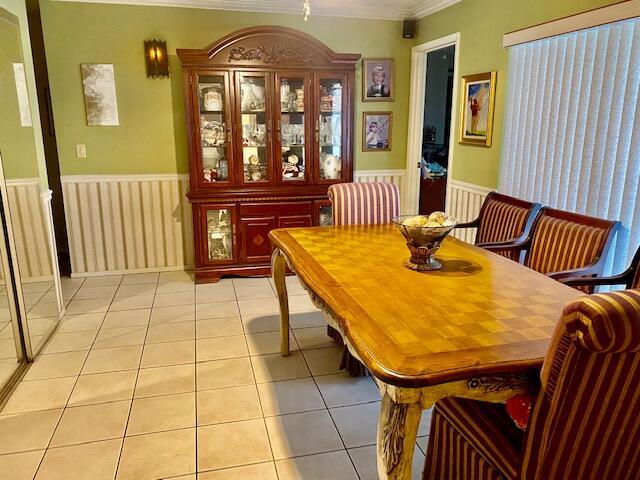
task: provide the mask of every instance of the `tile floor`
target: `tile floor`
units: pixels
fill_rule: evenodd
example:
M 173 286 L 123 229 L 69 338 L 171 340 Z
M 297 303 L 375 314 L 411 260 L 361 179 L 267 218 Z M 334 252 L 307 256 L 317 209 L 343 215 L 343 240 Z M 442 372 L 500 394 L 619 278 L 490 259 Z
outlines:
M 273 480 L 376 480 L 375 437 L 380 396 L 371 378 L 352 378 L 336 369 L 341 352 L 325 334 L 325 324 L 294 276 L 287 278 L 292 316 L 291 357 L 279 356 L 278 305 L 270 279 L 226 279 L 216 284 L 195 285 L 186 271 L 63 280 L 70 299 L 66 315 L 59 328 L 0 413 L 0 477 L 15 480 L 29 479 L 138 480 L 148 479 L 215 480 L 238 479 Z M 418 478 L 423 463 L 429 419 L 425 411 L 414 456 L 414 478 Z

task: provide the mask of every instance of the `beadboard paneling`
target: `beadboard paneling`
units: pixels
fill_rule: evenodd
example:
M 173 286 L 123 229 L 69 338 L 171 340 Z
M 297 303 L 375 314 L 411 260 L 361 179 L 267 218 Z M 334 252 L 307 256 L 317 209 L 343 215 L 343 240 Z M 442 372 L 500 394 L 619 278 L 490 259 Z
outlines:
M 191 209 L 185 195 L 188 190 L 188 175 L 167 175 L 93 176 L 63 176 L 62 180 L 65 210 L 70 247 L 73 274 L 180 269 L 192 266 L 194 261 Z
M 23 179 L 12 179 L 6 181 L 8 200 L 15 241 L 18 264 L 22 280 L 26 282 L 53 279 L 52 264 L 49 236 L 47 223 L 48 219 L 44 207 L 38 178 L 25 178 Z
M 455 217 L 460 223 L 474 220 L 478 215 L 483 202 L 486 197 L 492 190 L 485 187 L 457 181 L 451 180 L 449 182 L 446 205 L 447 212 Z M 454 229 L 452 235 L 468 243 L 475 243 L 476 228 L 470 228 L 468 229 Z
M 182 269 L 192 267 L 194 263 L 194 252 L 191 207 L 185 196 L 188 190 L 188 175 L 158 174 L 154 175 L 136 175 L 62 176 L 62 183 L 73 275 Z M 354 182 L 381 181 L 394 183 L 401 187 L 404 170 L 365 170 L 354 172 Z
M 405 170 L 393 170 L 390 169 L 386 170 L 362 170 L 354 172 L 354 181 L 359 183 L 366 182 L 384 182 L 396 184 L 401 191 L 402 187 L 402 183 L 405 175 Z

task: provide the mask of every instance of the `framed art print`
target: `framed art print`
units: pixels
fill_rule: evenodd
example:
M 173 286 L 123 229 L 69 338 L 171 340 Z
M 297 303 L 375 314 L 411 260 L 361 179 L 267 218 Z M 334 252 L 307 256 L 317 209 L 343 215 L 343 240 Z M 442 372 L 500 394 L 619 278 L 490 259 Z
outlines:
M 115 86 L 114 70 L 112 64 L 81 64 L 81 70 L 85 102 L 87 125 L 92 126 L 110 126 L 119 125 L 119 120 Z
M 459 143 L 491 147 L 496 83 L 496 71 L 478 74 L 463 76 L 461 84 L 460 116 Z
M 392 112 L 363 112 L 363 134 L 362 132 L 363 141 L 362 150 L 365 152 L 380 151 L 391 151 L 392 121 Z
M 362 84 L 363 101 L 381 101 L 386 102 L 393 101 L 395 92 L 394 89 L 394 63 L 393 59 L 363 59 L 362 74 L 363 86 Z

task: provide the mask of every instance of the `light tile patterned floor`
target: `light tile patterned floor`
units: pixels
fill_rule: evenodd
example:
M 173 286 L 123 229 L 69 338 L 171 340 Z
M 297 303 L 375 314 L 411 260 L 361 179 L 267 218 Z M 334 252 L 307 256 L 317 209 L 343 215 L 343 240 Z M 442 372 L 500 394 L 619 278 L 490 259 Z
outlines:
M 376 480 L 375 443 L 379 393 L 371 378 L 352 378 L 337 369 L 340 351 L 326 335 L 326 325 L 294 277 L 287 277 L 292 314 L 291 357 L 279 356 L 278 306 L 270 279 L 226 279 L 216 284 L 196 285 L 185 271 L 63 280 L 71 299 L 60 327 L 17 388 L 0 415 L 0 477 L 14 480 L 31 479 L 135 480 L 172 478 L 187 480 L 253 479 L 258 480 Z M 423 463 L 429 419 L 424 415 L 415 452 L 414 473 L 417 479 Z

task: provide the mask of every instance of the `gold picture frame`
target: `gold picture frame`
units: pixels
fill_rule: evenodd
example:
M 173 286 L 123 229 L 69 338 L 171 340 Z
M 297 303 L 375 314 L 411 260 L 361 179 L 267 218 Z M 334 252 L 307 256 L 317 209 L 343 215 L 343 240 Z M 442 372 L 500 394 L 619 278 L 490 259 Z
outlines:
M 463 144 L 490 147 L 492 142 L 493 121 L 495 102 L 495 95 L 497 71 L 463 76 L 461 84 L 460 111 L 459 134 L 458 143 Z
M 362 64 L 362 102 L 393 102 L 395 94 L 395 68 L 394 59 L 390 58 L 373 58 L 369 59 L 363 59 Z
M 392 147 L 392 133 L 393 113 L 390 111 L 370 111 L 363 112 L 362 129 L 362 152 L 378 152 L 391 151 Z

